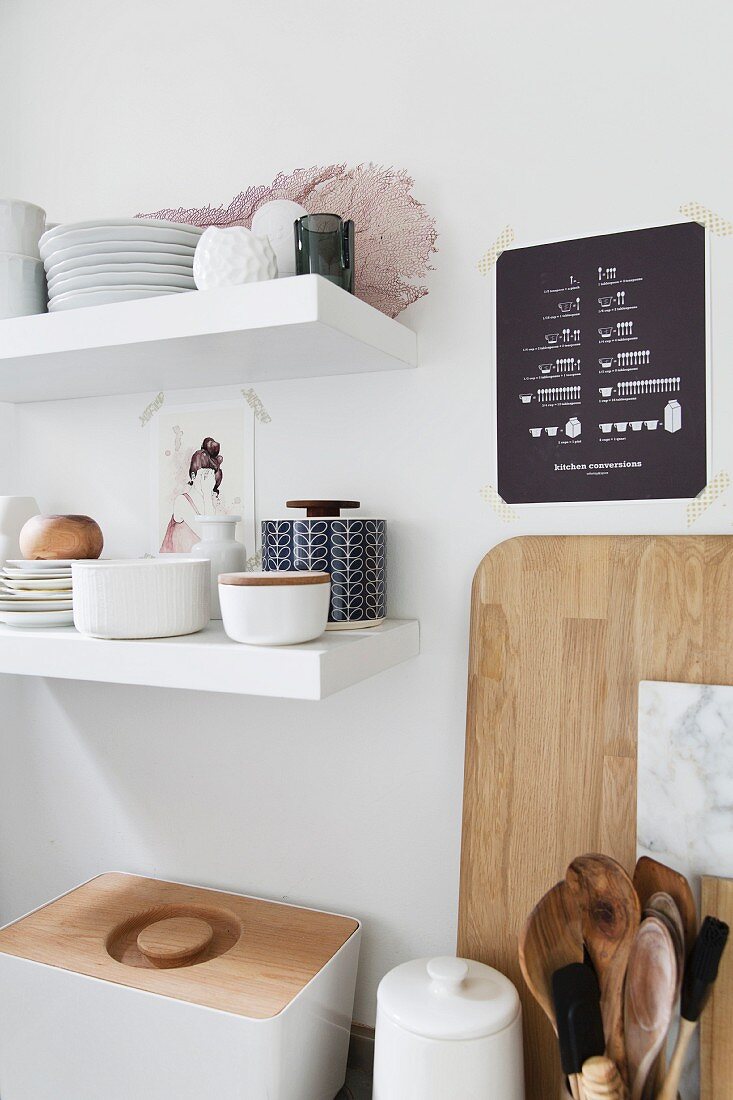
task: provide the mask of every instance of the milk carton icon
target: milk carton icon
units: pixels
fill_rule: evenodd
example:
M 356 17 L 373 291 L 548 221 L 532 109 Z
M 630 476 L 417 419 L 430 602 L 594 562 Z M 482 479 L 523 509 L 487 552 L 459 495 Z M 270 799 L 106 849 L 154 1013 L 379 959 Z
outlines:
M 575 438 L 581 434 L 581 425 L 580 420 L 576 417 L 571 417 L 565 425 L 565 434 L 570 438 Z
M 680 430 L 682 425 L 682 411 L 680 403 L 676 400 L 670 400 L 665 407 L 664 412 L 664 427 L 667 432 L 674 433 Z

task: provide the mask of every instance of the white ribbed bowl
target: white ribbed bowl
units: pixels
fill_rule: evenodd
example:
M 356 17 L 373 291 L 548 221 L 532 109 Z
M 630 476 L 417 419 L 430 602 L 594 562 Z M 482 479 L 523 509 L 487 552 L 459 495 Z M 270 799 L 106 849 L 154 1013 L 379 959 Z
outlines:
M 42 261 L 25 255 L 0 251 L 0 319 L 5 319 L 47 312 L 47 292 L 45 271 Z
M 85 561 L 72 563 L 74 623 L 79 632 L 93 637 L 107 639 L 133 639 L 169 637 L 194 633 L 206 626 L 210 617 L 210 587 L 209 562 L 205 560 L 163 558 L 157 559 L 114 561 Z
M 45 229 L 46 212 L 37 205 L 20 200 L 0 198 L 0 252 L 20 253 L 30 258 L 39 258 L 39 240 Z

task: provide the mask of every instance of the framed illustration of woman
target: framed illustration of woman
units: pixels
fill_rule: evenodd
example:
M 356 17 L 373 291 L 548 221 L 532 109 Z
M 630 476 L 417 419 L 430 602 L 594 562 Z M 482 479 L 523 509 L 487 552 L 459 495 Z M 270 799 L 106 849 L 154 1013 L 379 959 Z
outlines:
M 157 508 L 153 551 L 157 554 L 189 554 L 201 537 L 200 517 L 231 514 L 243 515 L 243 521 L 237 525 L 237 538 L 244 543 L 248 556 L 255 553 L 254 480 L 254 436 L 252 411 L 245 403 L 234 402 L 220 405 L 207 404 L 165 408 L 156 419 L 157 434 L 156 449 Z

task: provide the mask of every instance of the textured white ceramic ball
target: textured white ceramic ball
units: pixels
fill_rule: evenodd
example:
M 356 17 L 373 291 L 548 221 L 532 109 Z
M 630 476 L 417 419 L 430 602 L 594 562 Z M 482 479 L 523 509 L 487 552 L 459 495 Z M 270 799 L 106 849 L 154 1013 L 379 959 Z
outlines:
M 291 200 L 279 199 L 269 201 L 257 209 L 252 220 L 252 229 L 255 234 L 268 237 L 276 256 L 278 268 L 278 277 L 295 276 L 295 254 L 294 221 L 307 214 L 306 208 Z
M 199 239 L 194 256 L 193 273 L 198 290 L 204 290 L 277 278 L 277 263 L 274 251 L 268 240 L 243 227 L 220 228 L 212 226 L 206 229 Z

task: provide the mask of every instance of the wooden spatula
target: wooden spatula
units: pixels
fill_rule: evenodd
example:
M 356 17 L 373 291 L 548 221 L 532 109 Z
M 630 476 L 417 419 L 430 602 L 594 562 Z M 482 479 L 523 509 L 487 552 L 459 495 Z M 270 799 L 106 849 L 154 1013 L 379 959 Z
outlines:
M 621 865 L 609 857 L 592 854 L 576 858 L 567 869 L 566 879 L 581 911 L 583 938 L 597 975 L 601 991 L 601 1005 L 607 1048 L 606 1053 L 617 1066 L 624 1081 L 628 1081 L 623 1026 L 623 985 L 630 950 L 640 922 L 641 910 L 637 894 L 629 877 Z
M 672 936 L 665 922 L 655 915 L 643 920 L 634 939 L 629 957 L 625 988 L 625 1037 L 631 1095 L 631 1100 L 641 1100 L 648 1078 L 665 1043 L 674 1012 L 678 990 L 678 976 L 677 955 Z
M 633 878 L 633 882 L 641 902 L 642 909 L 646 907 L 650 897 L 659 892 L 664 892 L 670 895 L 676 904 L 683 924 L 685 943 L 685 957 L 689 954 L 697 936 L 698 927 L 696 906 L 689 883 L 685 876 L 669 867 L 643 855 L 637 862 Z

